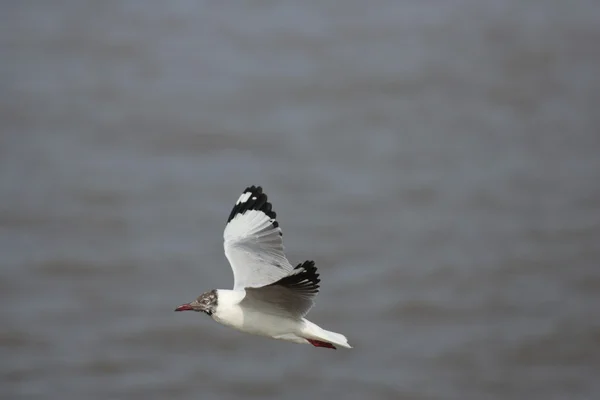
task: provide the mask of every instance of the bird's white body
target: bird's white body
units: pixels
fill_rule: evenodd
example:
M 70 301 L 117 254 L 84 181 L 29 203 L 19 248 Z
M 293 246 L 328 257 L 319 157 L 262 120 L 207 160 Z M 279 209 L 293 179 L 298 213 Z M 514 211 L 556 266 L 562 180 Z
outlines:
M 218 289 L 219 302 L 216 309 L 212 315 L 213 319 L 222 324 L 240 331 L 256 335 L 269 337 L 279 339 L 283 337 L 290 338 L 295 338 L 292 341 L 299 343 L 306 343 L 306 340 L 299 336 L 303 327 L 303 321 L 290 319 L 282 316 L 269 314 L 250 308 L 243 307 L 240 302 L 245 296 L 245 291 L 237 291 Z
M 237 200 L 230 214 L 224 232 L 224 250 L 233 270 L 234 280 L 233 290 L 219 289 L 204 293 L 192 302 L 180 306 L 174 311 L 185 311 L 190 310 L 204 312 L 212 317 L 215 321 L 243 332 L 298 343 L 309 343 L 316 347 L 323 347 L 336 349 L 334 345 L 350 348 L 346 337 L 341 334 L 325 330 L 304 318 L 314 304 L 314 299 L 319 290 L 319 275 L 313 261 L 306 261 L 293 268 L 283 252 L 282 232 L 271 205 L 260 187 L 251 186 L 247 188 Z
M 308 343 L 307 339 L 331 342 L 342 347 L 351 348 L 343 335 L 327 331 L 304 318 L 292 319 L 279 315 L 266 313 L 240 304 L 246 295 L 245 291 L 217 289 L 219 301 L 215 312 L 211 315 L 214 320 L 224 325 L 246 333 L 303 344 Z

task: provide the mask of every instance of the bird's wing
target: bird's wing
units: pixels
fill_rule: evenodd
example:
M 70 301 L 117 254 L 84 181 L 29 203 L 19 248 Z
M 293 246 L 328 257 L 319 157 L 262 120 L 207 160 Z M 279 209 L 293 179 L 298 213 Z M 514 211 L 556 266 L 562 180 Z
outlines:
M 319 275 L 313 261 L 306 261 L 298 266 L 288 275 L 271 284 L 257 288 L 246 288 L 246 295 L 240 304 L 242 307 L 254 309 L 263 313 L 278 315 L 296 319 L 304 317 L 312 307 L 314 303 L 313 299 L 317 294 L 319 290 Z
M 238 199 L 231 212 L 224 233 L 224 246 L 225 254 L 232 268 L 234 276 L 234 290 L 264 286 L 274 282 L 286 276 L 292 271 L 292 267 L 284 254 L 282 232 L 276 219 L 276 214 L 272 209 L 272 205 L 267 200 L 267 196 L 262 191 L 261 187 L 250 186 L 246 189 Z

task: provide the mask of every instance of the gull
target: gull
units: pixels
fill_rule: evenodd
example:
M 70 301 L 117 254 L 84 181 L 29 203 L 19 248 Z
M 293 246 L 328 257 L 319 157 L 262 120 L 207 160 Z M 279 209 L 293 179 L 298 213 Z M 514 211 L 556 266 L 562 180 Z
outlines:
M 205 313 L 221 324 L 248 333 L 301 344 L 310 344 L 316 347 L 336 349 L 336 346 L 351 348 L 344 335 L 326 330 L 304 318 L 314 304 L 314 299 L 319 290 L 319 275 L 313 261 L 306 261 L 293 267 L 285 256 L 281 231 L 271 204 L 260 186 L 252 186 L 245 189 L 236 202 L 229 216 L 224 232 L 224 251 L 233 271 L 234 279 L 233 290 L 215 289 L 204 293 L 195 300 L 177 307 L 174 311 L 193 311 Z

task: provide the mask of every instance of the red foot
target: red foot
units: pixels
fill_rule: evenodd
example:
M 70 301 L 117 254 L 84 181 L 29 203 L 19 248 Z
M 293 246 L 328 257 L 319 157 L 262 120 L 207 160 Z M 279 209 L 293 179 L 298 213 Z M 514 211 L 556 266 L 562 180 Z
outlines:
M 309 343 L 316 347 L 321 347 L 335 349 L 337 348 L 330 343 L 312 339 L 306 339 Z

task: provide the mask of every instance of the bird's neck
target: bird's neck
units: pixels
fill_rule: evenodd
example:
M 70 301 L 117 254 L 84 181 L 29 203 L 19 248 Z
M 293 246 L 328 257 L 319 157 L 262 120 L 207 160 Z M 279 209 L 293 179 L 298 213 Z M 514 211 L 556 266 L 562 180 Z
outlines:
M 230 290 L 224 289 L 217 289 L 218 302 L 218 306 L 231 306 L 239 304 L 245 296 L 245 291 Z

